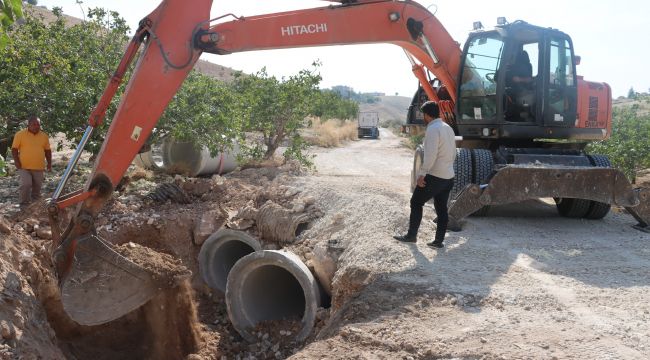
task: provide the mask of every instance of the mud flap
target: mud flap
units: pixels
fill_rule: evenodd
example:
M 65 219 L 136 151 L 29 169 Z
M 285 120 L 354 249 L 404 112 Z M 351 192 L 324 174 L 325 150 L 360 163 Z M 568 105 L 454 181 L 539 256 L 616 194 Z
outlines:
M 72 266 L 69 273 L 61 282 L 61 295 L 63 306 L 67 314 L 76 322 L 82 325 L 99 325 L 116 319 L 140 307 L 157 294 L 158 290 L 151 273 L 120 255 L 101 239 L 95 235 L 89 235 L 78 239 Z
M 604 203 L 614 204 L 628 208 L 642 226 L 647 226 L 650 209 L 643 210 L 647 205 L 639 207 L 640 200 L 638 192 L 634 191 L 625 176 L 618 170 L 611 168 L 581 167 L 537 167 L 521 165 L 509 165 L 498 170 L 487 185 L 468 184 L 456 198 L 450 209 L 450 230 L 460 231 L 461 222 L 464 218 L 486 205 L 498 205 L 518 202 L 530 199 L 547 197 L 587 199 Z M 648 198 L 648 193 L 644 191 L 644 195 Z

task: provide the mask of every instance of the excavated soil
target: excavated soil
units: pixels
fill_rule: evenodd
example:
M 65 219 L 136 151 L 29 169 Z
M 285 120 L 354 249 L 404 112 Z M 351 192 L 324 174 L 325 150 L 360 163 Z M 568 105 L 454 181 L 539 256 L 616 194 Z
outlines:
M 20 217 L 15 215 L 15 177 L 0 179 L 0 280 L 3 284 L 0 300 L 0 358 L 89 359 L 351 359 L 650 359 L 650 235 L 631 228 L 635 221 L 618 207 L 600 221 L 559 218 L 553 205 L 543 200 L 492 208 L 487 218 L 469 218 L 462 232 L 448 234 L 443 249 L 429 249 L 424 243 L 434 236 L 433 211 L 427 207 L 417 244 L 401 244 L 391 238 L 405 230 L 408 221 L 409 175 L 412 162 L 411 152 L 400 146 L 400 139 L 383 130 L 379 141 L 357 141 L 340 148 L 316 151 L 316 173 L 301 172 L 290 166 L 251 168 L 224 176 L 196 179 L 182 177 L 133 175 L 123 191 L 116 194 L 98 219 L 97 232 L 122 252 L 178 287 L 169 289 L 138 310 L 108 324 L 86 328 L 73 323 L 63 311 L 48 255 L 47 220 L 42 212 Z M 267 322 L 258 325 L 259 341 L 250 344 L 242 340 L 230 323 L 222 294 L 208 288 L 198 275 L 197 256 L 206 234 L 223 226 L 240 229 L 261 240 L 264 248 L 293 250 L 312 269 L 331 269 L 318 277 L 322 281 L 331 281 L 331 308 L 318 310 L 314 331 L 304 343 L 292 343 L 292 322 Z M 307 215 L 309 224 L 294 241 L 264 239 L 252 215 L 270 201 L 298 216 Z M 187 204 L 149 195 L 161 183 L 176 184 L 192 201 Z M 323 266 L 322 253 L 334 259 L 334 267 Z M 51 181 L 45 191 L 54 190 Z

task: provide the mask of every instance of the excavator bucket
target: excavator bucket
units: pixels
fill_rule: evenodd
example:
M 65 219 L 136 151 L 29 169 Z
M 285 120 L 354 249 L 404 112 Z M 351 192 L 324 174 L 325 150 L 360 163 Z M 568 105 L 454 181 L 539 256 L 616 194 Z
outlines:
M 650 210 L 647 205 L 648 191 L 633 190 L 625 176 L 618 169 L 599 167 L 545 166 L 515 165 L 508 165 L 496 171 L 487 184 L 469 184 L 458 195 L 449 210 L 450 220 L 449 229 L 459 231 L 461 227 L 461 220 L 478 210 L 487 205 L 498 205 L 545 197 L 583 199 L 625 207 L 639 222 L 639 227 L 647 227 L 650 220 Z
M 74 258 L 69 272 L 61 281 L 61 296 L 64 309 L 73 320 L 82 325 L 99 325 L 116 319 L 136 309 L 144 304 L 158 293 L 158 288 L 155 283 L 150 272 L 130 261 L 113 250 L 109 245 L 96 235 L 87 235 L 77 240 Z

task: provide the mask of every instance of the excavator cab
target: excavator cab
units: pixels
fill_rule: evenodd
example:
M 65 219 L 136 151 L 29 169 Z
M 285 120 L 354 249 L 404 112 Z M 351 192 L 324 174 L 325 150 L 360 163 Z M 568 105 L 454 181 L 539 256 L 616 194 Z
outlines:
M 582 129 L 576 127 L 578 96 L 578 80 L 575 69 L 576 65 L 572 42 L 569 36 L 561 31 L 535 26 L 522 21 L 517 21 L 511 24 L 501 25 L 490 31 L 479 31 L 471 33 L 465 44 L 461 64 L 456 111 L 459 132 L 464 138 L 493 139 L 505 138 L 514 139 L 553 138 L 567 139 L 581 134 Z

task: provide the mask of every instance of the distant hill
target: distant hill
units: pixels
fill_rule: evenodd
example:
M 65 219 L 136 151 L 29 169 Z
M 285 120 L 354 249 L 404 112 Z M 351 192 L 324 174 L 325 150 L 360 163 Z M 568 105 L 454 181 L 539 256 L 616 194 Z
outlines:
M 397 96 L 379 96 L 379 101 L 375 103 L 363 103 L 359 105 L 361 112 L 378 112 L 381 126 L 385 126 L 390 123 L 405 123 L 406 117 L 411 100 L 409 97 Z
M 637 99 L 633 99 L 623 98 L 614 99 L 612 104 L 614 108 L 620 108 L 631 107 L 635 105 L 638 107 L 637 113 L 640 115 L 646 115 L 650 114 L 650 94 L 645 93 L 638 95 Z

